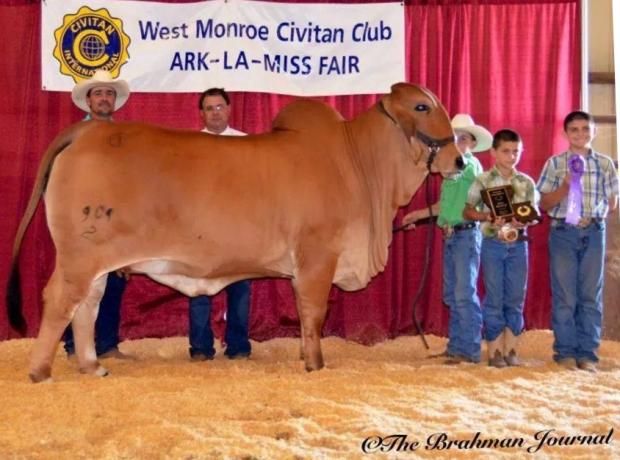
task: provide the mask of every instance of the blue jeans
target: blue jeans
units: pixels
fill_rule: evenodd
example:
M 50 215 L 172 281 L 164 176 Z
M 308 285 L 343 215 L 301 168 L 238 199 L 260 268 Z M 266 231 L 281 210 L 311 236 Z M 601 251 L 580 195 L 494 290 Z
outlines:
M 526 289 L 528 266 L 528 245 L 526 241 L 519 240 L 511 243 L 506 243 L 492 237 L 485 237 L 482 243 L 481 260 L 485 290 L 485 296 L 483 302 L 483 313 L 485 329 L 485 340 L 494 342 L 507 326 L 515 336 L 521 335 L 524 325 L 523 312 Z
M 480 350 L 482 315 L 476 288 L 480 261 L 481 232 L 476 228 L 456 231 L 451 237 L 444 240 L 443 255 L 443 292 L 444 302 L 450 307 L 448 354 L 453 355 L 458 355 L 466 357 L 475 362 L 480 362 Z
M 558 221 L 553 221 L 549 238 L 549 251 L 552 297 L 552 325 L 555 339 L 553 347 L 555 353 L 553 358 L 557 361 L 566 358 L 599 362 L 596 352 L 600 344 L 603 307 L 602 299 L 605 244 L 605 222 L 593 223 L 583 229 Z
M 119 339 L 120 317 L 120 312 L 122 300 L 122 296 L 126 287 L 126 282 L 125 278 L 113 272 L 108 274 L 105 291 L 99 306 L 99 310 L 95 325 L 95 345 L 97 356 L 112 350 L 118 348 Z M 75 345 L 71 325 L 69 325 L 65 331 L 64 336 L 64 348 L 68 355 L 75 354 Z
M 226 331 L 225 335 L 226 349 L 225 354 L 230 357 L 239 354 L 249 354 L 251 350 L 251 345 L 249 341 L 249 315 L 250 281 L 240 281 L 226 287 L 227 297 Z M 209 296 L 204 295 L 190 298 L 189 303 L 189 327 L 190 355 L 203 354 L 208 357 L 213 357 L 215 353 L 214 344 L 214 337 L 210 322 L 211 300 Z

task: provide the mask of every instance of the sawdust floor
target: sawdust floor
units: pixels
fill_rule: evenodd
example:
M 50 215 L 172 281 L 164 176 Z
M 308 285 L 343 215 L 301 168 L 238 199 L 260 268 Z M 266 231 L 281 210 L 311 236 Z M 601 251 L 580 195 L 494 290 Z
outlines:
M 255 344 L 251 360 L 229 361 L 219 353 L 214 361 L 197 363 L 187 360 L 187 338 L 145 339 L 121 343 L 121 349 L 138 357 L 134 362 L 111 359 L 103 362 L 112 374 L 104 379 L 81 375 L 59 350 L 54 369 L 55 383 L 34 385 L 26 378 L 32 339 L 0 342 L 0 458 L 210 459 L 231 458 L 264 459 L 293 458 L 574 458 L 593 459 L 620 458 L 620 342 L 604 342 L 601 348 L 601 365 L 598 374 L 563 369 L 550 362 L 552 336 L 549 331 L 526 332 L 521 352 L 525 361 L 523 367 L 498 370 L 482 364 L 442 365 L 442 359 L 426 357 L 444 349 L 445 339 L 429 336 L 430 352 L 424 349 L 418 337 L 404 337 L 367 347 L 335 338 L 322 339 L 327 368 L 319 372 L 306 373 L 298 357 L 298 339 L 277 339 Z M 545 446 L 533 455 L 526 449 L 539 443 L 534 438 L 540 430 L 557 430 L 550 435 L 606 435 L 589 439 L 609 442 L 597 445 Z M 440 433 L 453 440 L 470 440 L 479 432 L 478 439 L 504 440 L 504 445 L 524 439 L 521 447 L 424 449 Z M 404 444 L 384 442 L 384 452 L 376 450 L 376 437 L 365 445 L 373 454 L 364 455 L 361 445 L 367 437 L 407 434 L 406 442 L 417 449 L 403 451 Z

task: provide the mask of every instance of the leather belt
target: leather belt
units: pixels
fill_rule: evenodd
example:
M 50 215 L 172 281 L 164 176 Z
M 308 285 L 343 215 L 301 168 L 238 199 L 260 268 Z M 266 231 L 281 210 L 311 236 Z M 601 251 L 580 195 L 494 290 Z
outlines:
M 584 217 L 579 220 L 578 224 L 573 226 L 575 226 L 581 228 L 585 228 L 594 223 L 599 223 L 604 222 L 605 218 L 589 217 Z M 568 225 L 574 225 L 572 224 L 567 224 L 565 218 L 559 218 L 551 217 L 552 220 L 559 223 L 565 223 Z
M 443 234 L 444 238 L 450 238 L 455 233 L 464 230 L 475 228 L 478 226 L 477 222 L 466 222 L 458 224 L 452 226 L 446 225 L 442 227 Z
M 467 222 L 463 223 L 457 224 L 453 226 L 452 227 L 455 232 L 458 231 L 469 229 L 476 227 L 477 227 L 477 223 L 475 222 Z

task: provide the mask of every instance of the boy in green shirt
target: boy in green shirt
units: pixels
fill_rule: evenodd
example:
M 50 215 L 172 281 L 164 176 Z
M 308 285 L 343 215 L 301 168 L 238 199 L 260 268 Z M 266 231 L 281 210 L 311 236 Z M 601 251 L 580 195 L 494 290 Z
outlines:
M 438 224 L 444 233 L 443 262 L 443 299 L 450 309 L 449 332 L 449 341 L 446 353 L 448 357 L 447 364 L 457 364 L 463 362 L 480 362 L 480 351 L 482 314 L 476 287 L 480 260 L 481 235 L 476 222 L 463 220 L 463 211 L 470 185 L 483 170 L 479 160 L 473 156 L 472 152 L 481 152 L 490 148 L 492 141 L 492 134 L 483 127 L 475 124 L 471 116 L 466 114 L 457 114 L 451 123 L 457 137 L 457 145 L 463 153 L 465 167 L 461 174 L 453 178 L 445 179 L 442 183 L 439 202 L 432 205 L 433 216 L 438 214 Z M 403 223 L 412 228 L 415 222 L 429 216 L 428 207 L 412 211 L 403 217 Z

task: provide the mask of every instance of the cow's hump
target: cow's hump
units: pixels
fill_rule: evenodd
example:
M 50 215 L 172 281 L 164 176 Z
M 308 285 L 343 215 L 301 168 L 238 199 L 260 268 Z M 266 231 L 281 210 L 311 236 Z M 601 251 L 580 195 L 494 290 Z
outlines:
M 300 100 L 292 103 L 282 109 L 274 120 L 272 126 L 273 130 L 311 131 L 323 127 L 337 125 L 345 119 L 333 108 L 321 102 L 309 100 Z

